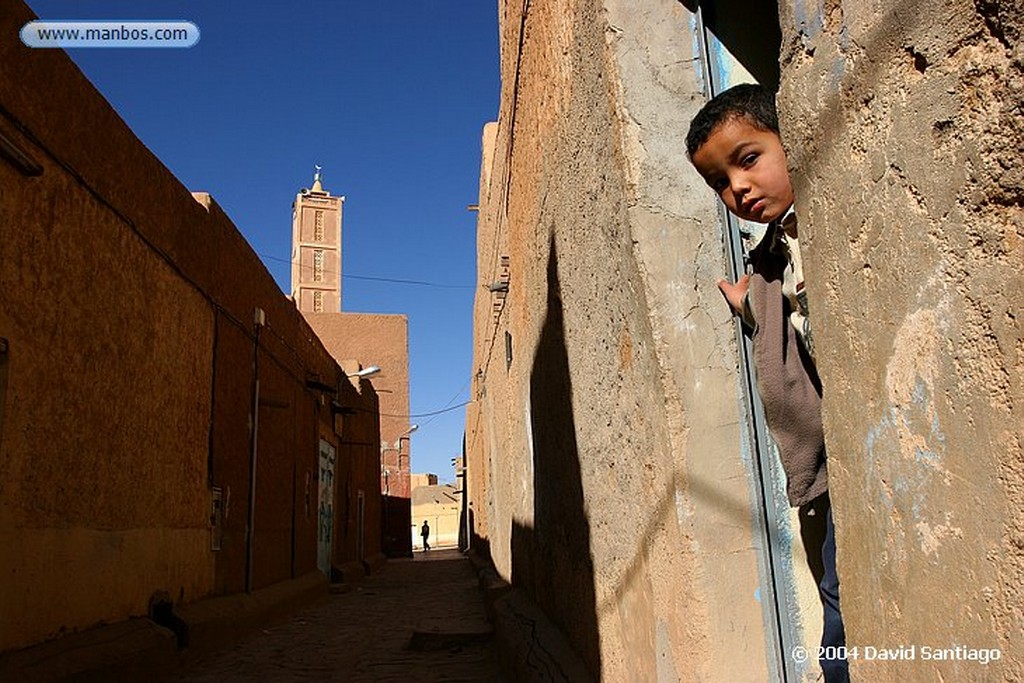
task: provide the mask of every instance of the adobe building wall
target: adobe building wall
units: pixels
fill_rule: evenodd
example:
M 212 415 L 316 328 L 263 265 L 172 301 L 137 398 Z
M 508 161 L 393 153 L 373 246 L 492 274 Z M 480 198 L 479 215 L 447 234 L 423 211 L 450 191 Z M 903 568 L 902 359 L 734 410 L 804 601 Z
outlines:
M 412 473 L 410 477 L 412 491 L 421 486 L 432 486 L 438 484 L 438 478 L 436 474 L 428 473 Z
M 428 542 L 432 548 L 447 547 L 454 547 L 458 545 L 461 519 L 461 495 L 456 486 L 449 484 L 423 485 L 413 489 L 412 502 L 412 520 L 411 539 L 414 549 L 423 549 L 421 531 L 422 523 L 427 520 L 430 531 Z
M 336 567 L 351 561 L 364 562 L 380 556 L 383 552 L 381 538 L 383 497 L 380 488 L 380 451 L 379 398 L 370 379 L 352 377 L 342 382 L 339 402 L 345 409 L 341 419 L 343 425 L 338 454 L 338 466 L 335 483 L 335 517 L 334 554 Z M 362 499 L 362 526 L 360 526 L 360 499 Z
M 316 313 L 306 312 L 305 317 L 328 349 L 341 361 L 354 359 L 364 367 L 379 366 L 382 372 L 369 378 L 378 393 L 381 407 L 381 426 L 380 439 L 390 447 L 410 428 L 409 387 L 408 318 L 403 314 L 343 313 Z M 409 483 L 409 441 L 402 439 L 402 468 L 400 476 L 392 478 L 389 484 L 391 494 L 408 498 L 410 494 Z M 393 460 L 392 467 L 398 468 L 397 451 L 388 450 L 387 456 Z
M 408 555 L 411 551 L 408 530 L 410 526 L 410 470 L 411 440 L 406 436 L 410 428 L 408 328 L 408 320 L 406 315 L 343 312 L 339 313 L 322 313 L 304 312 L 304 316 L 331 354 L 340 361 L 353 360 L 365 368 L 376 364 L 382 372 L 369 378 L 380 400 L 380 452 L 379 489 L 384 495 L 386 531 L 384 540 L 385 552 L 391 555 Z
M 1024 463 L 1021 407 L 1024 403 L 1024 331 L 1019 310 L 1024 290 L 1024 176 L 1020 159 L 1024 146 L 1024 5 L 1018 1 L 978 3 L 918 0 L 904 4 L 780 2 L 783 45 L 780 105 L 783 133 L 795 172 L 798 208 L 808 241 L 805 264 L 810 290 L 825 396 L 825 413 L 847 640 L 862 646 L 917 646 L 917 660 L 855 661 L 852 674 L 860 680 L 918 680 L 922 671 L 935 680 L 1021 680 L 1024 676 Z M 922 662 L 922 646 L 1002 649 L 1002 659 L 985 667 L 973 661 Z
M 481 285 L 508 281 L 508 294 L 482 286 L 474 307 L 474 398 L 467 412 L 468 474 L 475 542 L 487 546 L 500 574 L 533 597 L 564 633 L 595 675 L 605 680 L 765 680 L 769 677 L 758 575 L 749 448 L 741 434 L 735 329 L 714 282 L 725 270 L 718 216 L 713 198 L 686 162 L 683 139 L 690 118 L 705 101 L 691 14 L 678 2 L 561 2 L 500 4 L 502 96 L 498 122 L 485 127 L 478 235 L 478 269 Z
M 489 513 L 499 489 L 490 483 L 493 459 L 500 456 L 489 425 L 493 422 L 493 410 L 486 394 L 485 370 L 492 367 L 491 356 L 497 352 L 493 345 L 497 342 L 495 308 L 504 302 L 479 291 L 474 299 L 473 318 L 473 361 L 471 383 L 472 400 L 466 407 L 466 430 L 464 438 L 464 456 L 466 464 L 463 481 L 468 491 L 467 502 L 473 546 L 485 555 L 503 551 L 500 544 L 491 552 L 488 540 L 492 532 Z M 506 250 L 506 242 L 496 230 L 496 207 L 490 200 L 491 172 L 494 166 L 498 128 L 497 122 L 488 122 L 483 128 L 481 139 L 481 163 L 478 193 L 477 224 L 477 278 L 482 288 L 490 284 L 489 278 L 494 275 L 494 264 Z
M 4 153 L 0 160 L 0 338 L 0 544 L 11 551 L 0 554 L 0 652 L 77 630 L 146 614 L 155 595 L 180 605 L 211 594 L 244 590 L 254 363 L 257 357 L 261 380 L 253 580 L 254 588 L 316 570 L 316 518 L 301 514 L 307 472 L 316 473 L 318 437 L 337 440 L 329 395 L 309 385 L 338 386 L 342 372 L 233 225 L 207 194 L 191 195 L 142 144 L 60 50 L 28 50 L 17 39 L 18 29 L 34 15 L 18 2 L 0 14 L 0 133 L 33 161 L 27 165 Z M 212 487 L 223 494 L 221 551 L 212 550 Z M 265 312 L 265 325 L 257 330 L 253 322 L 257 306 Z M 366 465 L 375 481 L 377 464 Z

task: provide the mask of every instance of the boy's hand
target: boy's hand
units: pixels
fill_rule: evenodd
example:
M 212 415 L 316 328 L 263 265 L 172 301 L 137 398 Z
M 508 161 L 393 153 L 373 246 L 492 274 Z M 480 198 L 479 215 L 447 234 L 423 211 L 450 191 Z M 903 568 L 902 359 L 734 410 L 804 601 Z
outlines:
M 727 280 L 721 279 L 717 281 L 718 287 L 732 309 L 734 314 L 742 314 L 743 299 L 749 287 L 750 275 L 746 274 L 735 283 L 729 283 Z

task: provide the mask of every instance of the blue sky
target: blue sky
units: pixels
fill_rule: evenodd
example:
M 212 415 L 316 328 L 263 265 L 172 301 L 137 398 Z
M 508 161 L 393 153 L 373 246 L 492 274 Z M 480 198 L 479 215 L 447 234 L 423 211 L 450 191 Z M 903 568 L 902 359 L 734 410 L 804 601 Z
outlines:
M 468 401 L 472 359 L 472 303 L 475 285 L 475 215 L 466 208 L 477 201 L 482 126 L 497 116 L 499 88 L 496 3 L 464 1 L 361 3 L 336 0 L 240 3 L 204 0 L 28 0 L 34 11 L 43 19 L 179 19 L 193 21 L 201 31 L 200 43 L 189 49 L 81 49 L 68 52 L 138 136 L 191 191 L 210 191 L 262 258 L 284 291 L 289 287 L 291 204 L 298 189 L 311 185 L 314 163 L 322 165 L 324 188 L 346 197 L 343 231 L 343 309 L 351 311 L 408 314 L 412 414 L 426 413 Z M 460 453 L 464 422 L 464 408 L 433 417 L 412 417 L 421 426 L 412 439 L 412 469 L 451 478 L 450 458 Z M 361 279 L 357 276 L 426 281 L 447 287 L 412 286 Z

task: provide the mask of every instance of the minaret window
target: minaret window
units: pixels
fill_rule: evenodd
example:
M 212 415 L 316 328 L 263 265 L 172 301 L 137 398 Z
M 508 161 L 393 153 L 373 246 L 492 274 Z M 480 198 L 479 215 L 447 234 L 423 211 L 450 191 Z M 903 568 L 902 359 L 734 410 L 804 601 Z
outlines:
M 322 282 L 324 278 L 324 250 L 318 249 L 314 251 L 313 280 L 315 282 Z
M 324 238 L 324 212 L 319 210 L 315 211 L 314 228 L 314 240 L 317 242 L 323 242 Z
M 319 290 L 313 292 L 313 308 L 314 312 L 323 312 L 323 292 Z

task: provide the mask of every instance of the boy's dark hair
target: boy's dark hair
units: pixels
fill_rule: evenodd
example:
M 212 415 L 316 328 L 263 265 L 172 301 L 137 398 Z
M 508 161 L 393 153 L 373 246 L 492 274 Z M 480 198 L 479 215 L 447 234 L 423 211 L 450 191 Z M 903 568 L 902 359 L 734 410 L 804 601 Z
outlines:
M 774 96 L 772 92 L 760 85 L 754 84 L 742 84 L 733 87 L 717 95 L 705 104 L 692 121 L 686 138 L 687 153 L 691 157 L 708 140 L 715 128 L 731 119 L 742 117 L 758 128 L 780 134 Z

